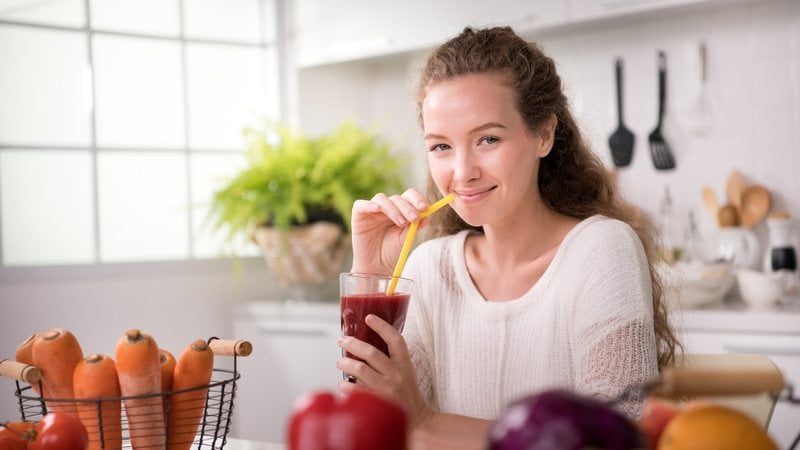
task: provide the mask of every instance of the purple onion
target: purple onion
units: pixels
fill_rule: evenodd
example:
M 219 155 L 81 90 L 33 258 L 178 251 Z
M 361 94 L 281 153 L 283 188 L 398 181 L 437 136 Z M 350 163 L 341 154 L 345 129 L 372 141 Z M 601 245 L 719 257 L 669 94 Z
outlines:
M 489 450 L 626 450 L 647 448 L 644 439 L 636 426 L 624 416 L 599 401 L 562 390 L 551 390 L 524 398 L 509 405 L 491 427 L 489 437 Z

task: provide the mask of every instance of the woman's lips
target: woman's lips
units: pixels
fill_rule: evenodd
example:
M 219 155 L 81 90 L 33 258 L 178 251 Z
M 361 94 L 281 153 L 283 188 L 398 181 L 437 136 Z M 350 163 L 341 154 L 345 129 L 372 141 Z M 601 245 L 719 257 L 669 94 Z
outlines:
M 466 203 L 472 203 L 477 202 L 485 198 L 496 187 L 492 187 L 485 190 L 480 191 L 464 192 L 454 191 L 457 193 L 459 200 L 460 200 Z

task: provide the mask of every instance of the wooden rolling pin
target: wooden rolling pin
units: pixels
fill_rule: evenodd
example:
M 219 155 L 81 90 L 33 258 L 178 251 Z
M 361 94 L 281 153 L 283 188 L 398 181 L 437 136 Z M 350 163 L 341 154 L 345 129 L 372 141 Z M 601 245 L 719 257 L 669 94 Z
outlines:
M 230 340 L 212 339 L 209 343 L 209 345 L 215 355 L 224 356 L 239 356 L 244 357 L 249 356 L 252 352 L 252 344 L 246 340 Z
M 4 376 L 33 385 L 33 384 L 38 383 L 41 377 L 41 371 L 38 367 L 8 359 L 0 360 L 0 376 Z
M 735 355 L 705 355 L 692 357 L 686 363 L 676 367 L 664 369 L 661 374 L 660 380 L 651 392 L 653 395 L 672 398 L 703 396 L 747 395 L 768 393 L 776 395 L 783 391 L 786 385 L 781 371 L 767 358 L 760 355 L 739 354 Z

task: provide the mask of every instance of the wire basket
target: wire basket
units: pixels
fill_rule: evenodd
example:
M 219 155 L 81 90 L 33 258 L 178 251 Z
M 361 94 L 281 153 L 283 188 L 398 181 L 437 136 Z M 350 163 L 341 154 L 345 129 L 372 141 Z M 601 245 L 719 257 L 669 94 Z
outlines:
M 225 446 L 230 428 L 237 383 L 241 376 L 237 368 L 237 356 L 248 356 L 253 347 L 246 341 L 234 341 L 208 340 L 215 354 L 233 356 L 232 369 L 213 368 L 211 381 L 206 385 L 192 388 L 145 395 L 83 399 L 58 399 L 39 396 L 42 391 L 41 380 L 27 384 L 22 376 L 17 377 L 15 393 L 18 403 L 21 421 L 37 422 L 50 412 L 59 411 L 76 411 L 89 434 L 91 448 L 144 450 L 151 449 L 163 449 L 172 444 L 183 444 L 184 448 L 201 449 L 221 449 Z M 154 405 L 160 405 L 162 412 L 154 413 Z

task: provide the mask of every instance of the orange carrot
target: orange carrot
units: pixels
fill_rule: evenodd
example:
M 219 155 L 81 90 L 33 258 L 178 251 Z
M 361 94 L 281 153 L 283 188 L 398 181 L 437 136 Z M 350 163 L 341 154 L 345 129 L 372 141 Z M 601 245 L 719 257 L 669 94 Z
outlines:
M 163 349 L 159 349 L 160 354 L 161 374 L 161 392 L 166 393 L 172 391 L 173 378 L 173 374 L 176 363 L 176 359 L 172 353 Z M 165 421 L 167 420 L 168 416 L 169 401 L 162 397 L 165 416 Z
M 161 392 L 168 392 L 172 390 L 173 378 L 173 374 L 176 363 L 176 360 L 173 354 L 168 351 L 163 349 L 159 349 L 160 354 L 161 374 Z
M 93 354 L 78 363 L 75 368 L 73 380 L 74 386 L 74 394 L 76 399 L 96 399 L 107 398 L 111 400 L 100 400 L 89 402 L 78 402 L 77 408 L 79 417 L 89 434 L 89 445 L 88 450 L 117 450 L 122 448 L 120 390 L 115 363 L 110 357 L 99 354 Z
M 15 352 L 15 357 L 16 361 L 21 362 L 27 364 L 33 364 L 32 351 L 33 343 L 37 335 L 34 333 L 24 340 L 17 348 Z
M 115 357 L 119 383 L 122 396 L 144 396 L 137 398 L 125 398 L 124 403 L 132 446 L 136 449 L 164 449 L 166 440 L 164 416 L 161 393 L 161 372 L 158 346 L 152 337 L 136 329 L 130 329 L 116 342 Z
M 178 358 L 174 373 L 173 384 L 173 394 L 171 398 L 168 433 L 168 450 L 188 450 L 191 446 L 203 416 L 206 397 L 213 370 L 213 352 L 204 340 L 197 340 L 185 348 Z
M 74 402 L 69 401 L 74 398 L 73 389 L 73 376 L 75 367 L 83 358 L 82 350 L 76 338 L 69 330 L 54 328 L 37 336 L 32 345 L 32 363 L 42 371 L 42 383 L 46 392 L 51 400 L 47 404 L 51 410 L 70 413 L 78 417 Z
M 30 365 L 34 365 L 33 361 L 32 352 L 33 344 L 38 334 L 32 334 L 18 346 L 15 352 L 15 358 L 17 362 L 19 362 Z M 49 397 L 46 390 L 44 396 L 40 391 L 40 383 L 35 383 L 31 386 L 38 395 L 45 397 Z

